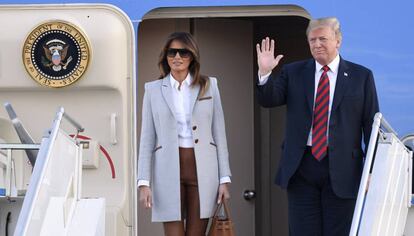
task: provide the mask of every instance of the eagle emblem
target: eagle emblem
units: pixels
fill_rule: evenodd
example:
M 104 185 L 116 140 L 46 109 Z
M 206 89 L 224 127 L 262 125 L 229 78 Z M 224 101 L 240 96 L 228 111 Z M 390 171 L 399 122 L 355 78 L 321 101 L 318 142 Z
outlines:
M 59 88 L 72 84 L 81 78 L 84 74 L 88 66 L 90 58 L 90 44 L 84 33 L 76 26 L 64 21 L 48 21 L 34 28 L 27 37 L 23 47 L 23 59 L 24 65 L 31 78 L 37 82 L 45 86 Z
M 54 39 L 49 41 L 43 46 L 45 57 L 42 57 L 42 64 L 46 67 L 52 68 L 55 71 L 66 70 L 68 65 L 72 60 L 72 56 L 68 56 L 70 57 L 65 61 L 67 54 L 69 46 L 63 41 L 58 39 Z

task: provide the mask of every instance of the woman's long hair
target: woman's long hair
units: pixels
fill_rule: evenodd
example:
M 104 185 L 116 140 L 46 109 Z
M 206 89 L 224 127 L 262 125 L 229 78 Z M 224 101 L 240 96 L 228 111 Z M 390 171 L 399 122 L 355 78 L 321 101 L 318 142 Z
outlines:
M 192 35 L 186 32 L 175 32 L 170 35 L 167 39 L 165 44 L 160 54 L 158 64 L 160 72 L 160 76 L 159 79 L 163 79 L 165 77 L 170 73 L 171 69 L 168 64 L 167 57 L 167 52 L 172 42 L 176 40 L 180 42 L 184 45 L 185 49 L 189 50 L 192 54 L 192 60 L 189 66 L 189 71 L 193 78 L 192 86 L 196 85 L 200 85 L 200 91 L 199 96 L 203 96 L 207 89 L 209 81 L 208 77 L 200 74 L 200 56 L 198 47 Z

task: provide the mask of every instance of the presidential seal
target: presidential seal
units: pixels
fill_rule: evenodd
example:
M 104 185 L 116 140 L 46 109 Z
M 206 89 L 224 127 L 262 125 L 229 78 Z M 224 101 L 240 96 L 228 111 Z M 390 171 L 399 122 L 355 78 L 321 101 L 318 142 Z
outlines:
M 61 21 L 50 21 L 42 24 L 35 28 L 27 37 L 23 47 L 23 62 L 26 69 L 30 76 L 37 82 L 42 85 L 57 88 L 69 85 L 80 79 L 87 69 L 90 58 L 90 45 L 84 33 L 77 27 L 67 22 Z

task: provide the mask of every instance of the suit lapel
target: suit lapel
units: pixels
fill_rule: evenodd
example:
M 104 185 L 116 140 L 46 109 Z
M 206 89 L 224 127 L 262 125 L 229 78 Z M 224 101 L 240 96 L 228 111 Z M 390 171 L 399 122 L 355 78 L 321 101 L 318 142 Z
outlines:
M 177 121 L 177 118 L 175 114 L 175 110 L 174 106 L 173 101 L 172 89 L 169 76 L 167 76 L 163 79 L 162 84 L 162 94 L 164 98 L 164 99 L 175 118 Z M 199 92 L 199 86 L 198 84 L 194 86 L 190 86 L 190 101 L 191 107 L 190 111 L 192 112 L 194 108 Z
M 337 77 L 336 85 L 334 95 L 332 108 L 331 113 L 337 108 L 341 101 L 346 90 L 348 82 L 350 79 L 350 72 L 348 71 L 348 67 L 345 61 L 341 58 L 340 59 L 340 60 Z
M 169 76 L 167 76 L 163 79 L 161 89 L 163 97 L 169 108 L 175 119 L 177 120 L 177 118 L 175 114 L 175 111 L 173 101 L 172 89 Z
M 314 60 L 309 60 L 309 61 L 305 66 L 304 70 L 302 72 L 302 77 L 305 81 L 304 80 L 306 98 L 309 110 L 313 115 L 314 96 L 315 90 L 315 64 Z

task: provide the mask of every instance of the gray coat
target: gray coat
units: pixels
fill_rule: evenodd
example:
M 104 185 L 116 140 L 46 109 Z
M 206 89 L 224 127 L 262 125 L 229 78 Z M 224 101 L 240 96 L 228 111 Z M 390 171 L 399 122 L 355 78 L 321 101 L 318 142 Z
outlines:
M 138 166 L 138 180 L 150 180 L 153 196 L 152 221 L 157 222 L 176 221 L 181 219 L 180 182 L 180 176 L 177 122 L 173 112 L 172 89 L 168 76 L 163 79 L 146 83 L 142 111 L 142 124 Z M 208 218 L 212 216 L 216 204 L 219 182 L 219 178 L 231 175 L 228 158 L 228 153 L 223 112 L 216 78 L 210 78 L 209 88 L 202 97 L 198 97 L 199 91 L 199 86 L 191 86 L 192 119 L 191 124 L 194 143 L 200 203 L 200 218 Z

